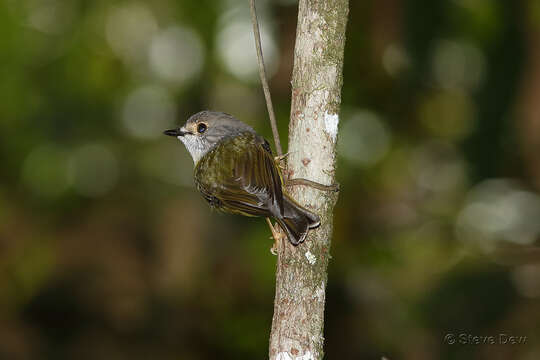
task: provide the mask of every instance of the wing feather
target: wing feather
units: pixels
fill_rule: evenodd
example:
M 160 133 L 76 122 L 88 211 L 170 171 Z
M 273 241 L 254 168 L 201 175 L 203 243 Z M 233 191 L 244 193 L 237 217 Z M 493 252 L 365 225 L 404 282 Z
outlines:
M 207 167 L 197 167 L 206 169 L 219 167 L 219 173 L 215 178 L 214 184 L 210 185 L 199 179 L 205 179 L 204 174 L 198 174 L 197 186 L 207 200 L 215 207 L 225 211 L 251 216 L 268 216 L 281 217 L 283 213 L 283 202 L 282 181 L 279 171 L 266 141 L 257 135 L 249 133 L 228 140 L 234 144 L 223 143 L 208 154 L 211 158 Z M 229 156 L 226 160 L 223 152 L 235 148 L 234 156 Z M 235 146 L 227 149 L 229 145 Z

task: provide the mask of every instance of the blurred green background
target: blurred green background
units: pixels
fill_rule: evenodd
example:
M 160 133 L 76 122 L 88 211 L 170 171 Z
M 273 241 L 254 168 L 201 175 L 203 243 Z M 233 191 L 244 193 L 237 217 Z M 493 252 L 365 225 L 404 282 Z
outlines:
M 192 184 L 192 161 L 182 145 L 160 133 L 202 109 L 216 109 L 236 115 L 270 139 L 270 130 L 257 74 L 247 0 L 196 1 L 0 0 L 0 359 L 265 359 L 273 307 L 275 257 L 270 254 L 270 233 L 263 220 L 212 213 Z M 507 0 L 391 0 L 369 1 L 351 0 L 347 35 L 337 177 L 343 188 L 335 212 L 335 229 L 329 273 L 325 334 L 328 359 L 540 359 L 540 26 L 540 2 Z M 297 7 L 295 0 L 257 1 L 265 52 L 282 139 L 286 140 Z M 499 334 L 528 337 L 524 345 L 499 344 Z M 474 345 L 469 336 L 495 336 L 496 345 Z M 445 335 L 466 336 L 450 346 Z

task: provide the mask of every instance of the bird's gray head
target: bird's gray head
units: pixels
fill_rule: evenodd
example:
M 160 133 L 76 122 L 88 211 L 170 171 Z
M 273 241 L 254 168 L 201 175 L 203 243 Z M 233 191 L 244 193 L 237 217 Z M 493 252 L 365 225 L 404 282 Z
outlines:
M 220 141 L 228 137 L 247 131 L 255 133 L 253 129 L 239 120 L 228 114 L 220 112 L 207 111 L 203 111 L 191 116 L 182 127 L 170 130 L 166 130 L 163 134 L 176 137 L 182 141 L 191 155 L 195 164 L 211 149 Z

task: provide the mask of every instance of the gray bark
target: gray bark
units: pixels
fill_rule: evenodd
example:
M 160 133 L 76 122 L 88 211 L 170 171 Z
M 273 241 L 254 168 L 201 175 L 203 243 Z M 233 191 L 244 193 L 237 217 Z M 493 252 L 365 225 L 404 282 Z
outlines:
M 290 178 L 304 178 L 328 185 L 335 183 L 336 146 L 341 98 L 343 56 L 345 40 L 345 32 L 348 13 L 348 0 L 300 0 L 293 69 L 291 115 L 289 127 L 289 139 L 288 174 Z M 327 269 L 332 232 L 333 210 L 337 197 L 336 193 L 326 192 L 303 186 L 296 186 L 288 191 L 298 202 L 321 216 L 321 227 L 311 231 L 304 243 L 294 248 L 285 238 L 279 245 L 276 275 L 276 291 L 273 320 L 270 341 L 270 359 L 323 359 L 323 334 L 325 295 L 327 280 Z

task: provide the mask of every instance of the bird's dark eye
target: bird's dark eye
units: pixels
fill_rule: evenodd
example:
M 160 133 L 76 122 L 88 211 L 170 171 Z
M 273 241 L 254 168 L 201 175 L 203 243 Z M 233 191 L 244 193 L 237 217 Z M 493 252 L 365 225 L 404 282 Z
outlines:
M 199 123 L 201 124 L 198 124 L 197 129 L 198 133 L 204 133 L 207 129 L 207 125 L 203 123 Z

